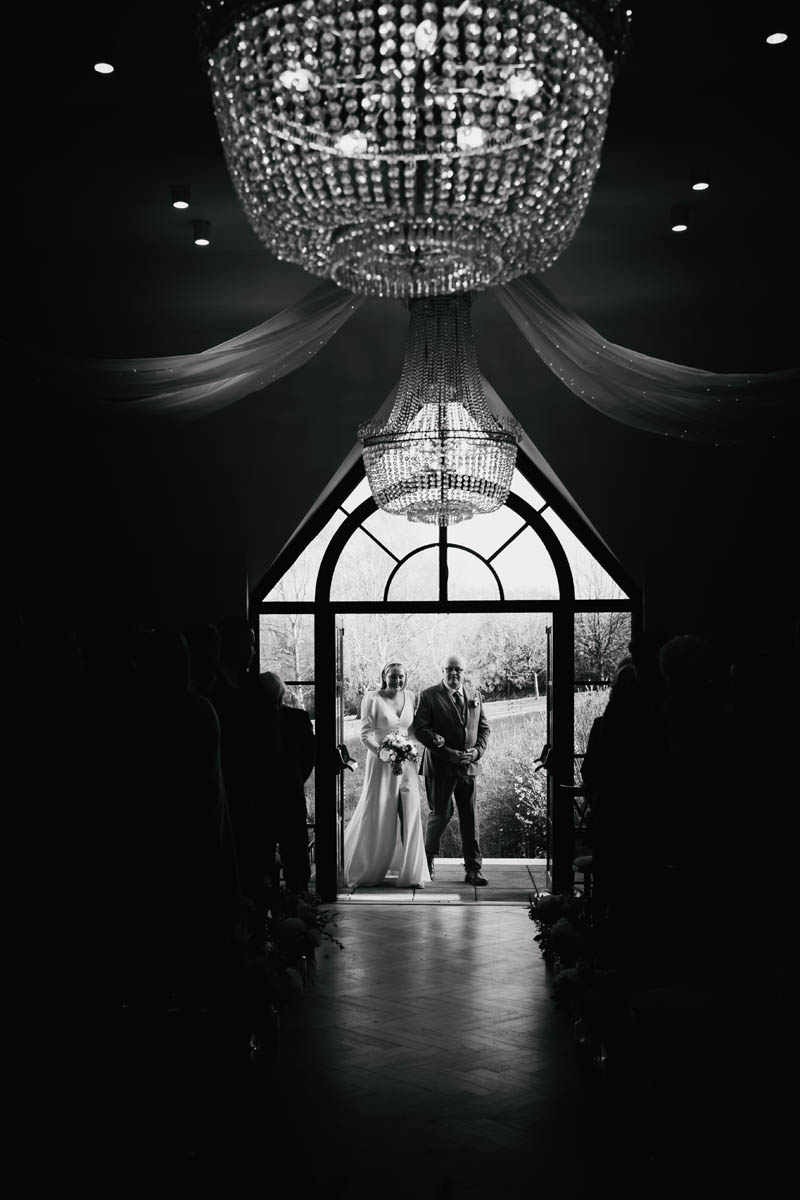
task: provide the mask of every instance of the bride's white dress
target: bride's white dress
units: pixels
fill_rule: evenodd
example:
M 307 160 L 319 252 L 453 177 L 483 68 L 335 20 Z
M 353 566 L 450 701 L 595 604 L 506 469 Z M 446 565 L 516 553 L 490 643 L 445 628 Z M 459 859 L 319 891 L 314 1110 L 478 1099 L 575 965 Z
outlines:
M 361 796 L 344 834 L 344 875 L 347 886 L 381 883 L 390 871 L 398 873 L 396 883 L 398 887 L 422 886 L 430 882 L 421 818 L 419 781 L 417 763 L 405 761 L 401 775 L 392 773 L 391 764 L 378 758 L 378 745 L 385 735 L 396 728 L 410 729 L 414 713 L 413 696 L 406 692 L 403 708 L 398 716 L 392 704 L 375 692 L 365 695 L 361 710 L 361 740 L 368 749 Z

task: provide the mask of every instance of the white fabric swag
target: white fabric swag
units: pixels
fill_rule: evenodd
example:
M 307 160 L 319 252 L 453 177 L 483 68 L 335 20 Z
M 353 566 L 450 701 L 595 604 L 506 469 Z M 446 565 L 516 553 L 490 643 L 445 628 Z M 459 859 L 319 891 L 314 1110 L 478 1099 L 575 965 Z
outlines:
M 606 341 L 581 318 L 561 304 L 536 277 L 528 275 L 495 289 L 496 295 L 536 353 L 575 395 L 608 417 L 632 427 L 685 440 L 723 445 L 747 444 L 779 437 L 797 419 L 800 372 L 797 368 L 763 374 L 718 374 L 646 356 Z
M 105 412 L 124 414 L 166 415 L 187 419 L 203 416 L 227 406 L 281 378 L 309 361 L 363 303 L 363 299 L 333 284 L 323 283 L 295 304 L 265 322 L 228 341 L 196 354 L 154 358 L 91 360 L 73 360 L 38 354 L 31 365 L 37 381 Z
M 724 445 L 743 445 L 781 436 L 796 420 L 800 370 L 794 368 L 766 374 L 716 374 L 649 357 L 608 342 L 577 315 L 562 305 L 536 277 L 527 275 L 494 291 L 533 349 L 574 394 L 606 416 L 631 427 L 680 439 Z M 195 354 L 160 358 L 95 360 L 70 360 L 38 353 L 22 365 L 32 368 L 36 380 L 58 395 L 66 394 L 104 412 L 190 419 L 209 414 L 271 384 L 311 359 L 365 300 L 327 281 L 273 318 L 225 343 Z

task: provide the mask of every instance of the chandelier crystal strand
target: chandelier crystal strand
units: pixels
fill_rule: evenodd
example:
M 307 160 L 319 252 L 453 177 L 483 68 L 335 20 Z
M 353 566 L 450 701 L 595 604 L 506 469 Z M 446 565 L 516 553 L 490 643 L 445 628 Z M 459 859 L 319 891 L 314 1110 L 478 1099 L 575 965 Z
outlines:
M 470 298 L 467 294 L 410 300 L 410 326 L 402 373 L 392 411 L 384 424 L 366 423 L 359 430 L 367 476 L 375 502 L 387 512 L 418 522 L 447 526 L 499 508 L 506 500 L 511 483 L 521 429 L 513 419 L 498 420 L 487 407 L 470 322 Z
M 255 232 L 275 254 L 363 295 L 402 298 L 480 290 L 550 266 L 570 242 L 588 202 L 604 138 L 614 68 L 627 43 L 630 13 L 619 0 L 499 0 L 495 3 L 377 3 L 373 0 L 306 0 L 274 5 L 265 0 L 201 0 L 200 29 L 223 147 L 236 191 Z

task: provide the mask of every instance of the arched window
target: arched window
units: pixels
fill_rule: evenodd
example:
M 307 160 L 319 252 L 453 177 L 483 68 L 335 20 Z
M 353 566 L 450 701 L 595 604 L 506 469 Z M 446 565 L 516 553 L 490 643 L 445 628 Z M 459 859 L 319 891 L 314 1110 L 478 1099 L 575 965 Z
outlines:
M 559 788 L 575 784 L 591 721 L 602 709 L 611 673 L 624 654 L 640 609 L 637 591 L 597 534 L 558 488 L 527 461 L 516 469 L 508 502 L 498 511 L 446 528 L 411 523 L 376 509 L 359 459 L 307 520 L 253 593 L 261 670 L 278 670 L 295 702 L 309 708 L 316 726 L 319 759 L 308 794 L 316 830 L 317 887 L 327 899 L 335 898 L 343 829 L 358 792 L 358 776 L 347 776 L 344 787 L 334 768 L 334 746 L 355 739 L 354 722 L 363 689 L 375 685 L 380 656 L 399 652 L 417 665 L 418 687 L 435 682 L 436 654 L 447 638 L 468 639 L 484 697 L 513 701 L 527 689 L 541 702 L 540 744 L 529 746 L 530 762 L 547 741 L 553 748 L 548 759 L 548 827 L 546 852 L 553 884 L 563 886 L 571 868 L 572 797 L 559 807 Z

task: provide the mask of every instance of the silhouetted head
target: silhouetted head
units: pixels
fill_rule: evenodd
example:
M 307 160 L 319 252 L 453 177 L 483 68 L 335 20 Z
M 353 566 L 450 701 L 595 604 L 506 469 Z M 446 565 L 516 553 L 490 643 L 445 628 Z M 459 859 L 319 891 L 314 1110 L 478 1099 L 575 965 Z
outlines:
M 679 635 L 666 642 L 659 652 L 659 665 L 668 693 L 677 696 L 695 696 L 713 691 L 718 691 L 724 686 L 725 674 L 725 665 L 712 645 L 703 639 L 693 635 Z
M 189 649 L 191 673 L 193 680 L 204 682 L 213 680 L 220 663 L 221 636 L 214 625 L 209 624 L 188 630 L 185 635 Z
M 624 658 L 618 665 L 614 674 L 611 685 L 611 692 L 615 695 L 626 692 L 636 685 L 637 680 L 636 671 L 631 658 Z
M 661 681 L 658 658 L 661 647 L 673 636 L 663 628 L 651 627 L 633 636 L 629 644 L 630 656 L 639 682 L 646 685 L 650 684 L 659 685 Z
M 286 691 L 284 682 L 278 673 L 267 671 L 260 674 L 259 678 L 263 693 L 268 703 L 278 707 L 282 705 Z
M 243 618 L 227 618 L 218 623 L 217 628 L 221 639 L 220 650 L 220 664 L 229 671 L 242 672 L 248 669 L 253 659 L 255 648 L 255 634 L 248 621 Z

